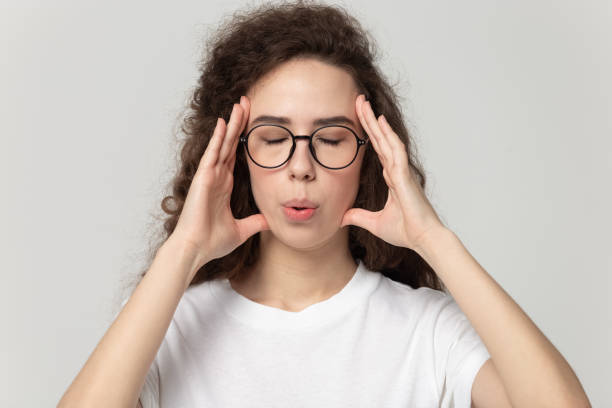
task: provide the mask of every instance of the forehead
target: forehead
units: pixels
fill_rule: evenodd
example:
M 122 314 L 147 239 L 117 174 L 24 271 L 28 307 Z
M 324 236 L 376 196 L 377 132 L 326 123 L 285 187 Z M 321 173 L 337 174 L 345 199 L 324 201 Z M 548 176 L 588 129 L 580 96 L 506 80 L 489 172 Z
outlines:
M 247 93 L 251 105 L 250 118 L 263 114 L 284 116 L 298 120 L 324 116 L 345 115 L 356 119 L 355 99 L 359 93 L 352 77 L 345 69 L 314 59 L 294 59 L 280 65 L 260 79 Z

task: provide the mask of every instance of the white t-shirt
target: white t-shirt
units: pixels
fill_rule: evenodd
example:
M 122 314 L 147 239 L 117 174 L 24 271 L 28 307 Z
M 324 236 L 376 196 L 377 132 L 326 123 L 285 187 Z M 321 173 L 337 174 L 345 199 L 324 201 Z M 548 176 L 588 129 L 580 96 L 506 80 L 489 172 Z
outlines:
M 443 292 L 424 287 L 416 289 L 392 280 L 378 272 L 367 269 L 360 259 L 356 273 L 340 292 L 323 301 L 313 304 L 298 312 L 291 312 L 254 302 L 234 291 L 227 279 L 209 281 L 189 287 L 183 295 L 145 380 L 140 396 L 143 408 L 236 407 L 448 407 L 469 408 L 471 404 L 471 387 L 478 370 L 490 356 L 482 341 L 452 297 Z

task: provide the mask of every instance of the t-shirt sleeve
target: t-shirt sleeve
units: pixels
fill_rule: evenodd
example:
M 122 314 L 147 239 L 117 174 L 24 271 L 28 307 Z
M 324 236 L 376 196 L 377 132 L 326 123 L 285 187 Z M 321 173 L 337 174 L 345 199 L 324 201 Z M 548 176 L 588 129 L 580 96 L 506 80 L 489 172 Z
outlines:
M 467 318 L 453 298 L 447 293 L 439 306 L 438 313 L 434 326 L 434 347 L 436 370 L 441 383 L 442 395 L 440 407 L 451 408 L 471 408 L 471 393 L 472 385 L 476 375 L 481 367 L 490 357 L 489 353 L 481 339 Z

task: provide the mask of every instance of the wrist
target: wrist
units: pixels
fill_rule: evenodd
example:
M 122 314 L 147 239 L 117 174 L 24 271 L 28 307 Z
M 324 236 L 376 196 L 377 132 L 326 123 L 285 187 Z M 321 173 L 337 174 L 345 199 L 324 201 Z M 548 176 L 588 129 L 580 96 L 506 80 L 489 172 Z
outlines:
M 187 287 L 201 266 L 205 264 L 208 260 L 202 260 L 200 252 L 194 245 L 189 242 L 181 240 L 171 235 L 162 245 L 158 251 L 172 257 L 181 264 L 181 269 L 185 275 L 186 283 L 186 287 Z
M 450 236 L 455 234 L 450 230 L 444 226 L 440 226 L 428 230 L 419 237 L 418 241 L 415 246 L 414 250 L 424 259 L 432 252 L 436 245 L 446 239 Z

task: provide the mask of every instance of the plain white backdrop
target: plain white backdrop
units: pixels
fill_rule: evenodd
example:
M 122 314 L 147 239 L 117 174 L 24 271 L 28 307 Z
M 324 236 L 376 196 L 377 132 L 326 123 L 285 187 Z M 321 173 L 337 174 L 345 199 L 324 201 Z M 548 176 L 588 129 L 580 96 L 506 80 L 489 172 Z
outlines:
M 400 94 L 428 179 L 427 193 L 443 221 L 458 235 L 475 258 L 526 312 L 574 368 L 594 407 L 612 406 L 609 387 L 612 358 L 611 244 L 612 172 L 612 4 L 608 1 L 388 1 L 342 1 L 378 41 L 381 67 Z M 198 77 L 197 66 L 207 33 L 233 11 L 258 2 L 233 1 L 137 2 L 2 0 L 0 11 L 0 73 L 1 257 L 0 307 L 2 315 L 0 405 L 7 407 L 55 406 L 111 323 L 134 275 L 141 270 L 150 235 L 159 229 L 160 203 L 175 166 L 177 122 Z

